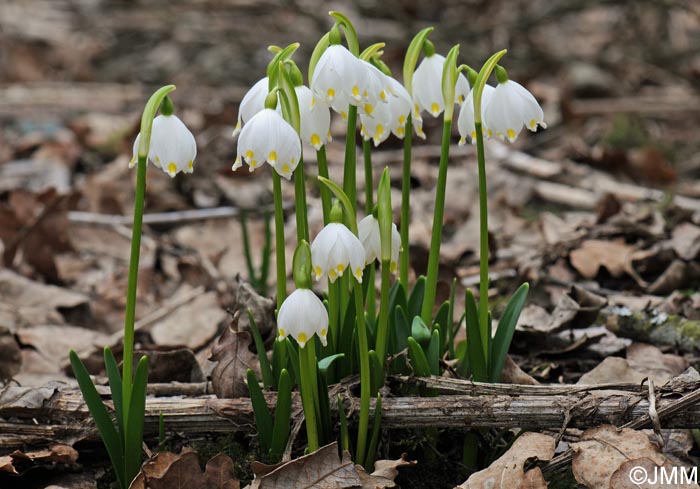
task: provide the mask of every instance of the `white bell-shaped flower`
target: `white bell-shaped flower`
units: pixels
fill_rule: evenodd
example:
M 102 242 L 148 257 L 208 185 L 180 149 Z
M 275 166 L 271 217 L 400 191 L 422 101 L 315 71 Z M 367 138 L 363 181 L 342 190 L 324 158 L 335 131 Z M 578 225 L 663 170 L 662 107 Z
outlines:
M 464 145 L 468 136 L 474 145 L 476 142 L 475 119 L 473 97 L 473 90 L 469 92 L 466 99 L 461 106 L 457 125 L 460 136 L 459 145 Z M 482 134 L 491 136 L 483 116 L 483 108 L 489 103 L 494 91 L 494 87 L 486 84 L 482 93 Z
M 232 170 L 236 170 L 242 166 L 242 160 L 247 163 L 251 172 L 266 161 L 282 176 L 289 179 L 297 166 L 301 155 L 301 143 L 298 135 L 292 126 L 276 111 L 272 109 L 263 109 L 252 117 L 244 126 L 239 137 L 237 147 L 237 156 Z
M 405 128 L 408 116 L 411 112 L 412 104 L 411 98 L 405 88 L 397 81 L 391 77 L 383 75 L 386 79 L 388 96 L 388 103 L 384 104 L 378 104 L 373 115 L 370 116 L 365 113 L 360 115 L 361 123 L 361 133 L 365 139 L 372 139 L 375 146 L 386 140 L 391 132 L 402 140 L 405 136 Z M 422 127 L 422 121 L 418 115 L 418 117 Z
M 323 303 L 312 290 L 301 288 L 296 290 L 287 297 L 280 307 L 277 318 L 278 336 L 279 341 L 284 340 L 288 335 L 293 337 L 298 343 L 302 349 L 308 341 L 312 340 L 314 334 L 318 335 L 323 346 L 327 345 L 327 336 L 329 320 L 328 313 Z
M 439 54 L 435 54 L 423 59 L 413 75 L 413 100 L 416 106 L 415 109 L 419 114 L 424 109 L 434 117 L 438 117 L 444 109 L 444 100 L 442 92 L 442 76 L 445 57 Z M 464 75 L 460 73 L 458 76 L 455 88 L 455 103 L 458 104 L 463 102 L 468 94 L 470 89 L 468 81 Z
M 265 108 L 265 100 L 269 92 L 269 81 L 268 77 L 264 77 L 255 83 L 246 93 L 240 103 L 236 125 L 232 137 L 236 137 L 242 129 L 243 124 L 250 120 L 253 116 Z
M 358 230 L 359 238 L 365 250 L 365 264 L 368 265 L 375 260 L 381 261 L 381 240 L 378 220 L 372 215 L 368 215 L 358 223 Z M 401 249 L 401 238 L 396 225 L 392 222 L 392 236 L 391 240 L 392 248 L 390 266 L 391 273 L 396 273 L 399 256 Z
M 483 118 L 490 131 L 498 137 L 506 138 L 513 143 L 522 129 L 523 125 L 535 133 L 538 125 L 546 128 L 543 112 L 538 102 L 530 92 L 517 82 L 510 80 L 506 80 L 495 88 L 489 102 L 483 104 Z
M 340 97 L 354 105 L 359 105 L 363 99 L 362 91 L 365 85 L 366 68 L 361 64 L 360 60 L 342 45 L 330 45 L 322 54 L 314 70 L 311 81 L 311 89 L 316 97 L 331 106 L 336 97 Z
M 330 110 L 324 103 L 316 103 L 315 97 L 312 92 L 308 87 L 302 85 L 295 87 L 300 112 L 301 126 L 301 137 L 302 141 L 313 146 L 317 151 L 331 140 L 330 127 Z
M 193 173 L 193 163 L 197 153 L 196 142 L 194 136 L 180 119 L 174 115 L 161 115 L 154 118 L 152 128 L 148 159 L 173 178 L 178 172 Z M 131 169 L 137 162 L 140 133 L 134 142 L 132 159 L 128 165 Z
M 332 283 L 349 268 L 358 281 L 362 282 L 362 274 L 365 263 L 365 251 L 359 239 L 342 223 L 331 222 L 320 231 L 311 245 L 311 251 L 314 275 L 317 281 L 327 275 Z

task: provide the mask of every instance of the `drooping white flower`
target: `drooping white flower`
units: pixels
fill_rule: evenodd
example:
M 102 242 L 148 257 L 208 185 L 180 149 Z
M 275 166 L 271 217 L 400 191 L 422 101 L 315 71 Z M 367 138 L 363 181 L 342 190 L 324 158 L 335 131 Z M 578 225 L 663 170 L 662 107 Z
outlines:
M 326 274 L 332 283 L 349 268 L 358 281 L 362 282 L 362 274 L 365 262 L 365 251 L 359 239 L 342 223 L 331 222 L 324 227 L 316 237 L 311 246 L 313 272 L 317 281 Z
M 264 77 L 256 82 L 246 93 L 240 103 L 236 126 L 233 132 L 233 137 L 236 137 L 242 129 L 243 124 L 250 120 L 256 114 L 265 108 L 265 100 L 269 92 L 269 77 Z
M 378 220 L 371 214 L 361 220 L 358 224 L 358 230 L 359 238 L 365 250 L 365 264 L 368 265 L 375 260 L 380 260 L 381 256 L 381 240 Z M 391 240 L 392 248 L 390 267 L 392 273 L 396 273 L 399 255 L 401 248 L 401 238 L 396 225 L 392 222 L 392 236 Z
M 282 342 L 288 335 L 294 337 L 302 349 L 308 341 L 312 340 L 314 333 L 318 335 L 323 346 L 327 345 L 327 335 L 329 320 L 328 313 L 323 303 L 312 290 L 300 288 L 296 290 L 285 299 L 279 310 L 277 319 L 278 333 L 278 340 Z
M 180 172 L 187 173 L 193 173 L 193 163 L 197 153 L 196 142 L 194 136 L 180 119 L 174 115 L 161 115 L 154 118 L 152 128 L 148 159 L 156 166 L 172 177 Z M 140 133 L 134 142 L 132 159 L 128 165 L 131 169 L 137 162 Z
M 348 49 L 341 45 L 331 45 L 324 51 L 315 68 L 311 81 L 311 89 L 317 99 L 322 101 L 346 119 L 349 105 L 357 106 L 360 113 L 366 113 L 371 116 L 378 103 L 386 101 L 387 96 L 385 80 L 379 75 L 383 75 L 378 69 L 369 63 L 354 56 Z
M 301 155 L 301 143 L 298 135 L 291 125 L 276 111 L 272 109 L 263 109 L 252 117 L 244 126 L 238 140 L 236 160 L 232 168 L 234 171 L 241 167 L 243 161 L 248 164 L 251 172 L 266 161 L 282 176 L 289 179 L 297 166 Z
M 546 128 L 543 112 L 538 102 L 530 92 L 517 82 L 510 80 L 506 80 L 495 88 L 489 102 L 483 104 L 483 118 L 488 127 L 497 137 L 506 138 L 511 142 L 515 141 L 524 124 L 531 131 L 536 131 L 538 124 Z
M 365 82 L 362 78 L 365 73 L 365 69 L 358 58 L 342 45 L 330 45 L 321 56 L 314 70 L 311 81 L 311 91 L 320 99 L 330 106 L 337 96 L 346 99 L 349 104 L 357 105 L 363 101 L 362 88 Z
M 475 118 L 474 114 L 473 91 L 472 89 L 460 107 L 460 111 L 458 119 L 458 130 L 460 135 L 459 146 L 464 145 L 468 136 L 471 140 L 472 144 L 476 144 Z M 484 87 L 481 104 L 482 108 L 482 134 L 490 136 L 483 114 L 483 109 L 489 102 L 494 91 L 494 87 L 487 84 Z
M 302 85 L 295 87 L 300 112 L 301 126 L 301 135 L 302 141 L 311 145 L 317 150 L 331 140 L 330 127 L 330 110 L 324 103 L 316 103 L 315 97 L 312 92 L 308 87 Z
M 365 113 L 360 115 L 361 123 L 361 133 L 365 139 L 373 139 L 375 146 L 386 140 L 391 132 L 402 140 L 405 136 L 405 128 L 408 116 L 411 112 L 412 106 L 411 98 L 405 88 L 397 81 L 391 77 L 384 75 L 387 81 L 388 103 L 384 104 L 378 104 L 373 115 L 370 116 Z M 418 115 L 419 122 L 422 127 L 422 121 Z
M 438 117 L 444 109 L 444 100 L 442 92 L 442 76 L 445 57 L 439 54 L 435 54 L 423 59 L 413 75 L 413 100 L 415 105 L 414 110 L 420 114 L 421 110 L 426 110 L 434 117 Z M 469 84 L 465 76 L 461 72 L 458 76 L 455 88 L 455 104 L 463 103 L 470 90 Z

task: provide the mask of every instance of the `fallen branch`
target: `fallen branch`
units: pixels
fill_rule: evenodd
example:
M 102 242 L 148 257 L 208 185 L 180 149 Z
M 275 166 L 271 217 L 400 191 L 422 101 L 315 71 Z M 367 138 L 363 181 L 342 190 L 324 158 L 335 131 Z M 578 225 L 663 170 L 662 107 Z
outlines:
M 427 428 L 474 428 L 478 427 L 548 429 L 560 429 L 566 421 L 568 427 L 586 428 L 603 424 L 619 425 L 642 418 L 647 422 L 649 406 L 645 388 L 625 386 L 626 390 L 600 391 L 601 386 L 536 386 L 479 384 L 459 381 L 471 390 L 470 395 L 442 395 L 438 397 L 388 397 L 383 401 L 382 426 L 386 428 L 422 429 Z M 22 446 L 35 446 L 58 442 L 73 443 L 79 440 L 97 440 L 97 435 L 79 390 L 71 387 L 46 386 L 38 389 L 10 386 L 0 392 L 0 444 L 6 451 Z M 146 408 L 146 434 L 157 434 L 159 414 L 163 414 L 167 431 L 188 435 L 255 430 L 253 413 L 249 398 L 219 399 L 212 396 L 193 397 L 149 397 Z M 657 401 L 657 410 L 665 428 L 694 428 L 700 415 L 700 407 L 695 401 L 700 398 L 700 388 L 692 392 L 692 403 L 684 402 L 678 412 L 678 401 L 662 398 Z M 443 382 L 439 379 L 419 379 L 433 389 Z M 359 399 L 343 395 L 345 405 L 359 405 Z M 294 396 L 294 410 L 300 407 L 299 397 Z M 274 407 L 274 394 L 270 394 L 268 400 L 270 407 Z M 202 389 L 204 384 L 198 384 L 196 389 Z M 456 389 L 453 384 L 444 388 Z

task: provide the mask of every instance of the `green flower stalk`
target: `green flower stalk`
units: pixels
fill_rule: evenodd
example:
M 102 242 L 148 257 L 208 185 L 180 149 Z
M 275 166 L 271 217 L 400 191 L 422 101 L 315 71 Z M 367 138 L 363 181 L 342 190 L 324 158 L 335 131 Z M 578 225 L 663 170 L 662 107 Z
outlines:
M 301 240 L 296 249 L 293 262 L 294 278 L 296 289 L 285 301 L 279 309 L 278 318 L 278 326 L 279 340 L 283 341 L 288 335 L 294 337 L 299 345 L 299 367 L 302 402 L 305 418 L 309 451 L 316 451 L 319 447 L 319 425 L 322 421 L 320 417 L 320 411 L 314 335 L 317 335 L 325 347 L 329 321 L 327 310 L 320 299 L 311 291 L 312 279 L 312 261 L 310 248 L 306 240 Z
M 392 241 L 393 228 L 389 169 L 385 168 L 380 178 L 378 189 L 377 219 L 379 224 L 379 230 L 381 246 L 381 279 L 380 302 L 380 313 L 377 328 L 376 351 L 380 364 L 380 370 L 379 377 L 383 380 L 383 373 L 387 348 L 389 328 L 389 299 L 391 266 L 394 248 Z
M 357 435 L 357 444 L 355 454 L 355 462 L 363 466 L 367 452 L 367 442 L 369 426 L 369 414 L 371 391 L 371 378 L 368 340 L 361 280 L 362 269 L 360 265 L 359 273 L 353 273 L 353 294 L 355 302 L 356 326 L 360 364 L 360 383 L 361 393 L 360 410 Z M 338 200 L 346 216 L 346 221 L 349 225 L 349 229 L 353 235 L 358 236 L 357 223 L 355 219 L 354 208 L 349 198 L 337 184 L 320 176 L 319 181 L 330 189 Z M 364 250 L 359 242 L 362 256 L 362 261 L 364 264 Z M 319 261 L 313 259 L 315 269 Z
M 453 112 L 454 112 L 455 88 L 459 74 L 457 70 L 456 61 L 459 51 L 459 46 L 457 45 L 450 50 L 443 66 L 442 85 L 442 90 L 444 101 L 444 117 L 442 143 L 438 177 L 436 188 L 435 205 L 433 221 L 429 259 L 426 282 L 426 289 L 421 314 L 423 320 L 427 325 L 431 324 L 435 298 L 439 266 L 440 251 L 443 223 L 445 196 Z
M 400 230 L 402 254 L 400 264 L 399 280 L 406 290 L 408 290 L 408 282 L 410 258 L 409 251 L 410 198 L 411 184 L 410 178 L 413 123 L 413 116 L 409 115 L 406 120 L 402 173 L 402 196 Z M 412 85 L 413 75 L 420 54 L 427 37 L 435 28 L 429 27 L 420 31 L 413 39 L 409 45 L 404 61 L 403 70 L 403 83 L 409 95 L 413 95 Z
M 192 135 L 174 114 L 173 102 L 166 96 L 176 88 L 169 84 L 156 91 L 147 103 L 142 116 L 141 131 L 134 145 L 135 158 L 130 166 L 137 165 L 137 177 L 125 316 L 122 372 L 120 376 L 117 361 L 108 346 L 104 352 L 105 364 L 114 406 L 116 426 L 101 399 L 85 367 L 75 352 L 70 351 L 70 362 L 86 403 L 101 435 L 114 468 L 119 486 L 126 489 L 139 471 L 141 465 L 148 365 L 145 355 L 139 360 L 136 370 L 132 375 L 134 344 L 134 329 L 136 298 L 145 194 L 147 164 L 148 160 L 172 176 L 180 172 L 190 173 L 193 169 L 193 161 L 196 154 L 196 144 Z M 155 116 L 160 107 L 161 115 Z

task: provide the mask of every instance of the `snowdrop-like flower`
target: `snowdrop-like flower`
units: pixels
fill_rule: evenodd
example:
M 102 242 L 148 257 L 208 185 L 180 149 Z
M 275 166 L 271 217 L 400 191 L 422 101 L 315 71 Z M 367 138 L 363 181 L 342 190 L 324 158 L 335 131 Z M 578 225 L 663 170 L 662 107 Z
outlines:
M 328 105 L 346 119 L 348 105 L 357 106 L 360 112 L 372 115 L 378 102 L 385 102 L 388 96 L 382 73 L 375 67 L 369 63 L 354 56 L 348 49 L 341 45 L 331 45 L 324 52 L 315 67 L 311 82 L 311 89 L 317 99 Z
M 365 68 L 360 62 L 348 49 L 341 45 L 330 45 L 322 54 L 314 70 L 311 81 L 311 89 L 318 98 L 330 106 L 337 97 L 341 97 L 357 106 L 363 100 L 362 91 L 364 81 L 361 76 L 365 73 Z
M 375 146 L 386 140 L 390 133 L 402 139 L 405 137 L 405 127 L 408 116 L 411 112 L 412 108 L 412 104 L 411 97 L 403 86 L 397 81 L 391 77 L 384 75 L 387 81 L 388 103 L 384 104 L 378 104 L 376 110 L 372 116 L 365 114 L 360 114 L 361 124 L 361 134 L 367 139 L 373 139 Z M 422 121 L 419 114 L 417 119 L 421 125 L 416 127 L 422 127 Z
M 265 162 L 269 163 L 281 176 L 290 179 L 293 172 L 297 167 L 301 154 L 301 143 L 298 135 L 291 125 L 285 121 L 281 115 L 275 110 L 266 108 L 254 115 L 244 126 L 239 137 L 237 148 L 237 156 L 232 170 L 236 170 L 242 166 L 242 160 L 247 163 L 251 172 L 257 167 Z
M 445 57 L 438 54 L 434 54 L 423 59 L 413 75 L 413 100 L 415 105 L 414 110 L 420 114 L 421 110 L 426 110 L 434 117 L 438 117 L 444 109 L 444 100 L 442 92 L 442 81 L 443 66 L 445 62 Z M 455 90 L 455 103 L 461 103 L 465 100 L 470 88 L 466 77 L 460 73 L 457 79 Z
M 358 281 L 362 282 L 362 274 L 365 263 L 365 251 L 360 241 L 343 223 L 331 222 L 324 227 L 311 245 L 311 251 L 314 275 L 317 281 L 326 275 L 333 282 L 349 268 Z
M 505 69 L 499 76 L 499 83 L 488 102 L 483 104 L 483 119 L 490 131 L 498 137 L 507 139 L 511 142 L 515 141 L 524 124 L 529 130 L 536 132 L 538 124 L 545 128 L 543 112 L 539 104 L 532 94 L 521 85 L 514 81 L 508 80 L 505 74 L 505 80 L 501 81 Z
M 458 119 L 458 130 L 460 135 L 459 146 L 464 145 L 468 136 L 471 140 L 472 144 L 475 144 L 476 140 L 475 122 L 473 96 L 473 90 L 469 92 L 465 101 L 462 103 Z M 494 87 L 485 84 L 482 94 L 482 107 L 487 106 L 494 91 Z M 487 127 L 482 116 L 482 133 L 491 136 L 490 132 Z
M 193 173 L 193 164 L 197 151 L 195 138 L 182 121 L 176 115 L 164 115 L 160 114 L 153 121 L 148 159 L 173 178 L 178 172 Z M 134 142 L 132 159 L 129 164 L 130 169 L 137 164 L 138 150 L 140 138 L 140 133 Z
M 233 132 L 233 137 L 236 137 L 242 129 L 243 124 L 250 120 L 256 114 L 265 108 L 265 99 L 269 92 L 269 81 L 268 77 L 264 77 L 255 83 L 246 93 L 240 103 L 236 126 Z
M 302 349 L 308 341 L 312 340 L 314 333 L 318 335 L 324 347 L 327 343 L 326 335 L 327 335 L 329 320 L 328 313 L 323 303 L 312 290 L 299 288 L 287 297 L 279 309 L 277 321 L 279 335 L 278 340 L 282 342 L 288 335 L 294 337 Z
M 328 106 L 322 103 L 317 103 L 312 92 L 308 87 L 302 85 L 295 87 L 300 112 L 301 124 L 301 135 L 302 141 L 311 145 L 317 150 L 331 140 L 330 127 L 330 112 Z
M 359 238 L 365 250 L 365 264 L 368 265 L 375 260 L 380 260 L 381 254 L 381 240 L 378 220 L 372 215 L 368 215 L 358 223 L 358 230 Z M 391 273 L 396 273 L 399 255 L 401 248 L 401 238 L 396 226 L 393 222 L 392 225 L 392 236 L 391 240 L 392 248 L 390 266 Z

